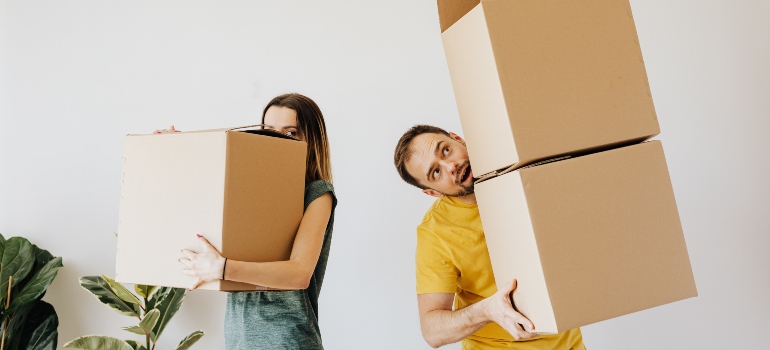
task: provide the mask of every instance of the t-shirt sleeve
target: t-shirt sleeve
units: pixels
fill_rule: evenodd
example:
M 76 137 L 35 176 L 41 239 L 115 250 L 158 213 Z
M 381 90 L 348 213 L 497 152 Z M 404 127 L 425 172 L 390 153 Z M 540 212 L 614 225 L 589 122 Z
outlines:
M 333 202 L 332 206 L 333 210 L 336 207 L 337 201 L 333 186 L 331 183 L 325 180 L 316 180 L 306 185 L 305 193 L 304 206 L 305 209 L 316 199 L 320 197 L 324 194 L 328 192 L 332 195 Z
M 455 293 L 457 289 L 457 283 L 459 275 L 459 271 L 452 261 L 448 251 L 439 238 L 429 230 L 422 227 L 417 228 L 416 270 L 417 294 L 442 293 Z

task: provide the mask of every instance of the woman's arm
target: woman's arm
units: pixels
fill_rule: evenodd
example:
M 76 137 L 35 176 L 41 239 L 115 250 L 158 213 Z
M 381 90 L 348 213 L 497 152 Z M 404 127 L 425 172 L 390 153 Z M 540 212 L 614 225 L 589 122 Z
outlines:
M 195 289 L 203 283 L 221 279 L 248 283 L 275 289 L 307 289 L 322 248 L 325 232 L 331 215 L 333 200 L 331 193 L 327 192 L 310 203 L 305 211 L 297 232 L 289 260 L 273 262 L 246 262 L 227 259 L 225 264 L 225 259 L 206 239 L 199 235 L 203 248 L 200 254 L 189 250 L 182 250 L 184 257 L 178 260 L 187 267 L 181 272 L 197 278 L 190 290 Z
M 268 262 L 245 262 L 228 259 L 225 268 L 224 279 L 233 281 L 241 282 L 279 289 L 306 289 L 309 284 L 321 251 L 325 233 L 332 209 L 332 195 L 327 192 L 309 204 L 302 218 L 293 246 L 290 259 L 286 261 Z

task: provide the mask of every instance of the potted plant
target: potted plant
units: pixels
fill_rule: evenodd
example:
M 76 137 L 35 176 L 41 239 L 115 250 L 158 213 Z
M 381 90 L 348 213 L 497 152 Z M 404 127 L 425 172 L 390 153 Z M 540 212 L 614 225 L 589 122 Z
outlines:
M 0 317 L 2 317 L 2 331 L 0 341 L 0 350 L 8 350 L 27 349 L 42 350 L 55 349 L 57 345 L 58 330 L 58 317 L 53 306 L 41 300 L 62 266 L 62 257 L 55 257 L 47 251 L 38 247 L 22 237 L 12 237 L 7 240 L 0 234 Z
M 106 349 L 123 350 L 154 350 L 158 339 L 170 320 L 180 308 L 186 294 L 186 290 L 182 288 L 160 287 L 145 285 L 134 285 L 135 295 L 123 285 L 106 276 L 87 276 L 80 278 L 80 285 L 94 295 L 101 302 L 122 315 L 137 318 L 138 324 L 121 328 L 126 331 L 143 336 L 143 344 L 135 340 L 123 340 L 113 337 L 98 335 L 91 335 L 78 338 L 67 343 L 63 347 L 90 350 Z M 184 350 L 188 349 L 203 336 L 204 332 L 199 330 L 193 332 L 186 337 L 177 345 L 176 350 Z

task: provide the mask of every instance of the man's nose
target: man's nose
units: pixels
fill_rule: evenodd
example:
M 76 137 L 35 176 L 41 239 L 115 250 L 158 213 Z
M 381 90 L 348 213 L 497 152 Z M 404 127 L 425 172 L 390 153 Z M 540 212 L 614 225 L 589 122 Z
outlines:
M 457 172 L 458 167 L 459 169 L 459 165 L 457 162 L 451 161 L 444 161 L 443 160 L 442 165 L 444 167 L 445 171 L 453 175 Z

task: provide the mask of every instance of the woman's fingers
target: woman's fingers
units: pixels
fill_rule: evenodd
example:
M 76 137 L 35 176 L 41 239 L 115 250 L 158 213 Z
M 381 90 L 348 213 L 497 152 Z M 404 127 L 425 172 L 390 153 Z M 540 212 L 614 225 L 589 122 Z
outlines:
M 192 266 L 192 261 L 189 259 L 185 258 L 182 258 L 178 259 L 179 262 L 191 268 Z
M 164 129 L 156 130 L 152 133 L 155 134 L 163 134 L 180 132 L 182 131 L 175 129 L 176 128 L 172 125 L 169 129 Z
M 213 250 L 216 251 L 216 249 L 210 243 L 206 238 L 199 234 L 197 234 L 197 236 L 203 248 L 203 251 Z
M 194 259 L 197 254 L 196 252 L 186 249 L 182 249 L 181 251 L 182 253 L 187 259 L 192 260 Z
M 204 281 L 197 277 L 193 285 L 189 290 L 190 291 L 197 289 L 203 282 Z

